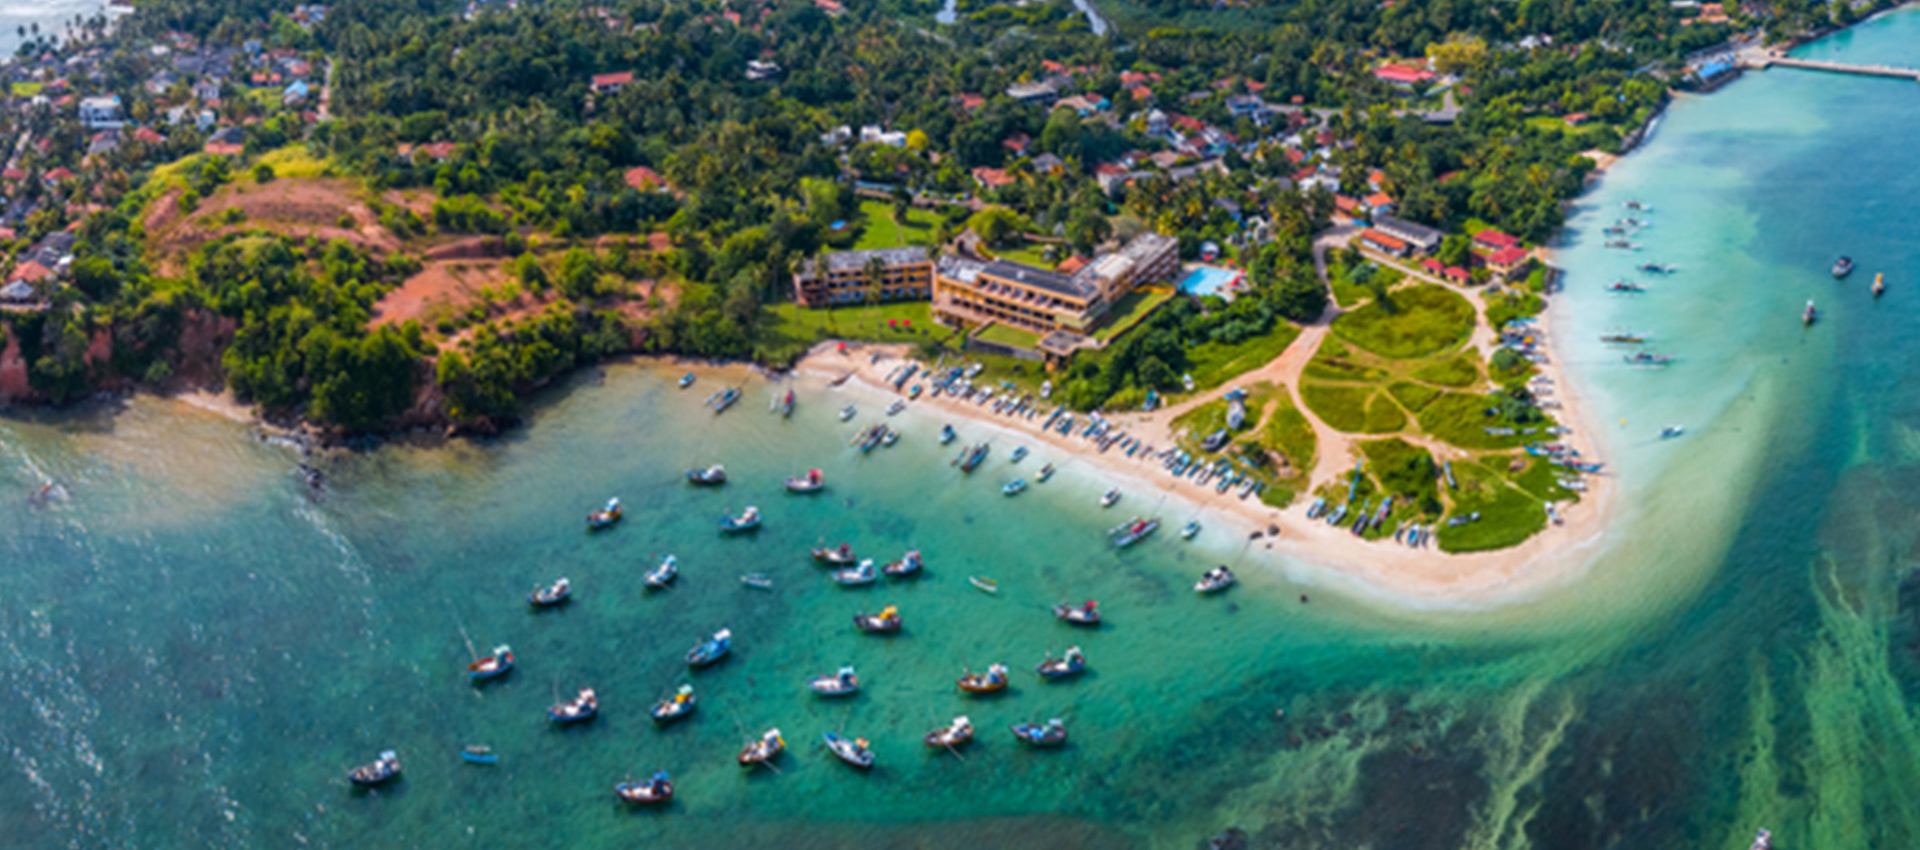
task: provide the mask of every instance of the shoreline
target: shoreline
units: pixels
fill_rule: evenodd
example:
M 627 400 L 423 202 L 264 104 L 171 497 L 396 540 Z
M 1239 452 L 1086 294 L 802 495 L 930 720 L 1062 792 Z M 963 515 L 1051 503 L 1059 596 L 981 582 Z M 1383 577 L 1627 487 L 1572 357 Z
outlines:
M 1298 503 L 1284 510 L 1198 485 L 1178 486 L 1152 459 L 1101 452 L 1085 441 L 1039 430 L 1036 420 L 1008 418 L 949 396 L 923 397 L 908 408 L 950 417 L 957 428 L 983 430 L 1048 451 L 1062 473 L 1086 469 L 1105 486 L 1115 486 L 1134 495 L 1161 492 L 1175 507 L 1162 506 L 1163 524 L 1179 523 L 1182 507 L 1211 531 L 1225 525 L 1243 540 L 1259 531 L 1240 557 L 1265 569 L 1278 569 L 1297 584 L 1325 585 L 1406 608 L 1475 609 L 1522 601 L 1583 573 L 1590 559 L 1583 555 L 1602 543 L 1613 500 L 1613 488 L 1605 475 L 1588 478 L 1595 484 L 1564 514 L 1566 524 L 1545 529 L 1517 546 L 1488 552 L 1453 554 L 1358 539 L 1341 529 L 1306 519 Z M 882 380 L 911 353 L 906 345 L 849 345 L 844 355 L 835 354 L 835 343 L 822 343 L 800 360 L 790 374 L 808 390 L 831 394 L 830 381 L 851 372 L 843 387 L 879 398 L 905 398 Z M 1158 448 L 1171 445 L 1167 426 L 1154 422 L 1150 413 L 1108 416 L 1109 421 Z M 1566 416 L 1577 435 L 1588 430 L 1583 418 Z M 1549 557 L 1566 561 L 1565 569 L 1543 569 Z M 1562 375 L 1551 359 L 1542 373 Z M 868 362 L 875 353 L 884 355 L 878 363 Z

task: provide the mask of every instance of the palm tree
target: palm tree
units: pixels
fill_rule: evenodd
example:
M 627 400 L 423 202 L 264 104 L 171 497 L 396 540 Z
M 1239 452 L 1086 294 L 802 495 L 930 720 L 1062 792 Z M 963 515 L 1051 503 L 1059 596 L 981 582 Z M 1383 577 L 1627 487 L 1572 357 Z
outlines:
M 886 265 L 878 256 L 868 258 L 865 268 L 865 274 L 867 285 L 866 302 L 876 304 L 884 298 L 885 288 Z

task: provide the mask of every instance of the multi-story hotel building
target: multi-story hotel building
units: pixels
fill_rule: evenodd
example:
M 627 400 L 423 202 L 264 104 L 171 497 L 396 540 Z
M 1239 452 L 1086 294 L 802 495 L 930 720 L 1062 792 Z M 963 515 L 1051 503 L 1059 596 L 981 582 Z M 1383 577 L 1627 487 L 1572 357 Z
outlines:
M 795 300 L 800 306 L 811 308 L 866 303 L 874 299 L 878 276 L 878 301 L 890 301 L 929 298 L 933 285 L 933 262 L 925 248 L 918 247 L 836 252 L 822 255 L 815 260 L 801 264 L 793 276 Z
M 983 260 L 955 255 L 942 256 L 933 268 L 933 309 L 936 320 L 949 324 L 978 325 L 997 323 L 1044 335 L 1060 332 L 1084 335 L 1090 333 L 1109 307 L 1141 283 L 1171 279 L 1178 265 L 1178 241 L 1171 237 L 1149 232 L 1133 238 L 1121 250 L 1100 256 L 1070 276 L 1004 260 Z

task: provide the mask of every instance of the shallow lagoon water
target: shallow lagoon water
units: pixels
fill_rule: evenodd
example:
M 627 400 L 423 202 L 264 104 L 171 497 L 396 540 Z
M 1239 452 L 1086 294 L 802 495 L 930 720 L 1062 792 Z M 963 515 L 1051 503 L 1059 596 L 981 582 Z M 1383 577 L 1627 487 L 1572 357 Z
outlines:
M 328 492 L 309 497 L 286 449 L 254 441 L 244 426 L 160 399 L 1 423 L 0 527 L 0 822 L 18 847 L 486 846 L 1189 846 L 1232 825 L 1266 848 L 1742 847 L 1764 825 L 1787 847 L 1896 847 L 1920 844 L 1920 734 L 1911 705 L 1920 677 L 1920 587 L 1909 577 L 1920 479 L 1920 391 L 1902 379 L 1919 359 L 1920 249 L 1910 229 L 1920 105 L 1909 84 L 1774 71 L 1674 106 L 1651 141 L 1581 202 L 1559 261 L 1571 270 L 1555 318 L 1626 504 L 1613 534 L 1550 589 L 1493 611 L 1426 610 L 1332 591 L 1316 574 L 1212 530 L 1192 545 L 1169 533 L 1117 554 L 1101 532 L 1152 497 L 1101 512 L 1098 482 L 1074 467 L 1010 500 L 998 485 L 1049 460 L 1040 453 L 1010 467 L 1003 445 L 973 477 L 952 470 L 929 413 L 903 413 L 901 445 L 862 458 L 845 440 L 881 406 L 863 397 L 855 424 L 838 423 L 839 396 L 807 397 L 791 422 L 767 414 L 763 380 L 723 417 L 699 406 L 718 378 L 681 392 L 664 366 L 626 363 L 584 375 L 543 398 L 529 428 L 488 443 L 389 448 L 327 460 Z M 914 546 L 927 553 L 925 577 L 855 591 L 832 586 L 805 550 L 842 539 L 883 562 Z M 1920 63 L 1920 14 L 1905 12 L 1807 52 Z M 668 768 L 681 799 L 662 812 L 629 812 L 611 798 L 613 782 Z M 1659 373 L 1627 368 L 1597 335 L 1618 328 L 1646 331 L 1679 362 Z M 522 664 L 507 680 L 477 689 L 464 680 L 467 636 L 480 648 L 510 642 Z M 391 746 L 407 761 L 404 780 L 369 794 L 348 789 L 343 770 Z M 820 732 L 839 729 L 872 739 L 882 766 L 860 776 L 818 749 Z M 732 756 L 747 736 L 778 725 L 793 747 L 775 771 L 741 771 Z M 544 706 L 586 685 L 600 691 L 604 716 L 577 729 L 551 729 Z M 1627 197 L 1655 207 L 1636 254 L 1598 244 Z M 662 731 L 644 717 L 646 705 L 687 680 L 702 694 L 697 717 Z M 1063 716 L 1074 739 L 1058 753 L 1021 749 L 1005 726 Z M 982 730 L 963 758 L 926 750 L 919 735 L 963 712 Z M 735 658 L 690 674 L 680 656 L 698 637 L 725 625 L 738 636 Z M 986 700 L 958 695 L 953 678 L 998 660 L 1013 669 L 1013 692 Z M 1077 642 L 1094 671 L 1073 683 L 1041 684 L 1031 665 Z M 806 678 L 855 663 L 867 688 L 844 703 L 811 698 Z M 889 641 L 856 635 L 851 613 L 899 604 L 907 633 Z M 1052 621 L 1047 605 L 1098 598 L 1112 622 L 1088 633 Z M 579 598 L 560 611 L 529 612 L 523 594 L 560 574 L 573 578 Z M 1197 599 L 1188 586 L 1216 562 L 1234 563 L 1244 583 L 1224 597 Z M 751 502 L 768 516 L 759 535 L 722 539 L 717 517 Z M 617 493 L 630 511 L 617 530 L 587 536 L 580 516 Z M 683 564 L 678 586 L 649 595 L 639 575 L 669 551 Z M 813 465 L 830 476 L 827 494 L 790 497 L 778 482 Z M 717 460 L 730 469 L 726 488 L 696 491 L 680 475 Z M 458 747 L 481 741 L 502 754 L 492 769 L 461 764 Z M 1652 290 L 1634 300 L 1604 294 L 1605 283 L 1634 275 Z M 1824 271 L 1836 253 L 1853 254 L 1861 270 L 1839 284 Z M 48 477 L 69 493 L 50 507 L 23 498 Z M 1876 303 L 1865 293 L 1874 271 L 1887 271 L 1892 291 Z M 743 590 L 738 574 L 770 573 L 774 592 Z M 971 573 L 1002 581 L 995 598 L 967 586 Z M 1814 296 L 1824 320 L 1807 331 L 1797 313 Z M 1649 260 L 1680 267 L 1668 278 L 1633 271 Z M 1688 436 L 1661 442 L 1659 428 L 1679 422 Z

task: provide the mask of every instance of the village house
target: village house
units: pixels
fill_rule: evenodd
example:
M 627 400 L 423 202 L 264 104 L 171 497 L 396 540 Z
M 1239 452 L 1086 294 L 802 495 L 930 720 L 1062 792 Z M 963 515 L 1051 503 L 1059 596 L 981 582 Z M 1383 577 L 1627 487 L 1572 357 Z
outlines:
M 1487 252 L 1496 252 L 1517 247 L 1521 244 L 1519 239 L 1496 229 L 1486 229 L 1474 234 L 1472 238 L 1474 247 Z
M 1518 246 L 1503 249 L 1488 255 L 1485 259 L 1485 264 L 1488 270 L 1504 280 L 1510 280 L 1527 269 L 1531 262 L 1532 253 Z
M 122 111 L 122 100 L 116 95 L 108 95 L 84 98 L 79 102 L 78 115 L 82 125 L 91 130 L 116 129 L 124 125 L 125 121 Z
M 1396 258 L 1406 258 L 1411 252 L 1411 246 L 1403 240 L 1374 228 L 1364 230 L 1360 237 L 1364 246 Z
M 1005 91 L 1008 97 L 1020 102 L 1037 102 L 1050 101 L 1058 95 L 1059 85 L 1049 79 L 1035 82 L 1017 83 L 1009 86 Z
M 237 156 L 243 154 L 246 137 L 244 127 L 226 127 L 217 131 L 210 136 L 202 148 L 206 154 L 221 156 Z
M 630 71 L 596 74 L 590 78 L 590 89 L 597 94 L 615 94 L 634 81 L 635 77 L 634 73 Z
M 1433 82 L 1436 78 L 1434 72 L 1422 66 L 1404 63 L 1388 62 L 1374 69 L 1374 76 L 1378 79 L 1400 88 L 1408 88 Z
M 1414 251 L 1421 254 L 1429 254 L 1437 250 L 1444 238 L 1444 233 L 1431 227 L 1399 219 L 1386 215 L 1375 215 L 1373 219 L 1373 227 L 1378 231 L 1404 242 Z

